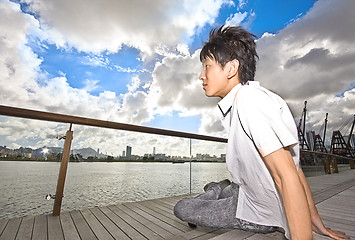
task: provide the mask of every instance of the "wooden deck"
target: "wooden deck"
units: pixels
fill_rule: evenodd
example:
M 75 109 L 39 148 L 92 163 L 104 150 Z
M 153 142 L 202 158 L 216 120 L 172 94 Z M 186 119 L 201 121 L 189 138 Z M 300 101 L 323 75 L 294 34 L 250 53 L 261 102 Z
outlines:
M 215 229 L 198 227 L 194 229 L 189 228 L 186 224 L 175 217 L 173 213 L 173 205 L 184 196 L 175 197 L 128 203 L 103 207 L 63 212 L 57 218 L 50 215 L 32 216 L 14 219 L 0 219 L 0 239 L 32 239 L 36 240 L 47 239 L 51 240 L 64 239 L 72 240 L 81 239 L 123 239 L 162 239 L 177 240 L 192 239 L 196 240 L 211 239 L 215 240 L 240 239 L 256 240 L 263 239 L 285 239 L 280 232 L 269 234 L 256 234 L 240 230 L 222 229 Z M 355 170 L 348 169 L 336 174 L 326 175 L 308 178 L 319 211 L 326 225 L 345 232 L 355 240 Z M 314 235 L 314 239 L 329 239 L 322 236 Z

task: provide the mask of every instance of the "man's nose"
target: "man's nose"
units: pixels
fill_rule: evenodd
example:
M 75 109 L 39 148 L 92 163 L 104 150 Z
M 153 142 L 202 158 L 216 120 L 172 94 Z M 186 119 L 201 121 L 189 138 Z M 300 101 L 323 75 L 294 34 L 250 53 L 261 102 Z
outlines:
M 205 77 L 204 71 L 202 71 L 199 76 L 199 80 L 203 80 L 202 81 L 206 78 Z

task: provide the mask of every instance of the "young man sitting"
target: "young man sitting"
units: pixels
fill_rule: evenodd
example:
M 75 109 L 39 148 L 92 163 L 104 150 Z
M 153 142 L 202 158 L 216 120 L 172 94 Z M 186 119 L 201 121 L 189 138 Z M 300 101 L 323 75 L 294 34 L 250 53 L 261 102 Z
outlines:
M 257 55 L 253 35 L 239 27 L 222 27 L 211 31 L 209 40 L 204 46 L 200 54 L 200 59 L 203 65 L 203 69 L 199 77 L 206 95 L 210 97 L 217 96 L 223 99 L 218 104 L 221 114 L 223 123 L 228 132 L 228 139 L 226 163 L 233 180 L 231 184 L 226 180 L 216 183 L 211 183 L 205 186 L 205 193 L 193 198 L 185 198 L 178 202 L 173 210 L 177 217 L 188 222 L 190 226 L 196 225 L 220 228 L 235 228 L 264 233 L 274 231 L 279 227 L 284 229 L 286 238 L 297 239 L 312 239 L 312 231 L 337 239 L 349 239 L 345 234 L 325 227 L 318 213 L 308 184 L 299 163 L 299 154 L 298 135 L 294 120 L 286 103 L 281 97 L 262 87 L 254 79 Z

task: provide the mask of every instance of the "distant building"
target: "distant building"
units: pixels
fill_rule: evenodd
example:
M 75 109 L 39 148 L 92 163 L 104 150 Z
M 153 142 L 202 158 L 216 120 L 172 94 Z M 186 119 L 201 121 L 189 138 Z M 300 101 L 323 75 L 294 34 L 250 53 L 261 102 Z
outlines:
M 126 156 L 126 152 L 124 151 L 122 151 L 122 157 L 125 157 Z
M 126 146 L 126 156 L 127 158 L 131 157 L 132 153 L 131 155 L 132 151 L 132 147 L 130 146 Z
M 163 154 L 157 153 L 159 154 L 154 154 L 154 159 L 157 160 L 166 160 L 166 156 L 167 155 Z

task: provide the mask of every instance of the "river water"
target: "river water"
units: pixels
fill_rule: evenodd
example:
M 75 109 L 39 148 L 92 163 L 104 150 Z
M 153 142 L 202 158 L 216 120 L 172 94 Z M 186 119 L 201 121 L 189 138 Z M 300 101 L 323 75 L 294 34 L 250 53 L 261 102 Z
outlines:
M 90 163 L 86 162 L 76 163 L 69 162 L 62 206 L 62 211 L 115 204 L 128 201 L 135 201 L 186 194 L 190 192 L 190 182 L 189 178 L 190 172 L 189 163 L 180 164 L 164 163 L 140 163 L 122 162 L 116 163 L 96 162 Z M 12 218 L 50 213 L 53 207 L 54 200 L 46 200 L 45 195 L 50 194 L 55 194 L 60 163 L 54 162 L 22 162 L 0 161 L 0 218 Z M 205 184 L 211 181 L 218 181 L 230 177 L 226 167 L 225 163 L 200 163 L 192 162 L 192 192 L 201 192 Z

